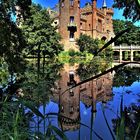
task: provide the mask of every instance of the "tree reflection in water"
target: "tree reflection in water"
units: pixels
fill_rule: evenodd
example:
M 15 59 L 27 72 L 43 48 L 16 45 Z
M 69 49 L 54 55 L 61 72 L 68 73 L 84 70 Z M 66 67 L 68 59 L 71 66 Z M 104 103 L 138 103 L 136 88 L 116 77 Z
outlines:
M 100 138 L 100 137 L 95 130 L 93 130 L 93 124 L 96 114 L 96 103 L 100 101 L 105 102 L 109 100 L 112 96 L 112 74 L 110 73 L 107 74 L 102 76 L 97 79 L 93 80 L 90 81 L 67 91 L 63 94 L 62 93 L 71 86 L 71 82 L 73 84 L 71 77 L 72 77 L 71 74 L 72 72 L 74 74 L 73 81 L 76 81 L 77 83 L 81 81 L 80 79 L 81 77 L 75 72 L 79 71 L 80 68 L 81 70 L 81 65 L 77 64 L 75 64 L 72 66 L 68 65 L 70 64 L 65 64 L 64 67 L 61 72 L 61 78 L 58 82 L 59 88 L 59 92 L 55 93 L 54 94 L 54 98 L 57 98 L 57 100 L 59 95 L 59 125 L 63 131 L 70 131 L 80 130 L 80 125 L 85 125 L 85 127 L 88 127 L 91 132 L 91 136 L 90 136 L 92 139 L 93 131 L 96 136 L 96 137 Z M 85 106 L 89 108 L 91 107 L 92 108 L 91 112 L 91 126 L 89 126 L 86 124 L 82 124 L 81 120 L 80 111 L 80 101 L 82 101 L 85 105 Z M 87 78 L 87 71 L 85 74 L 84 70 L 81 74 L 85 75 Z M 91 73 L 90 71 L 90 75 L 93 76 L 94 73 Z M 94 70 L 95 70 L 95 66 L 94 69 L 91 67 L 93 66 L 89 67 Z
M 112 120 L 113 125 L 113 129 L 116 134 L 118 139 L 124 138 L 127 139 L 140 139 L 139 126 L 140 128 L 140 104 L 132 103 L 126 106 L 127 105 L 121 105 L 124 103 L 120 104 L 120 112 L 118 112 L 118 117 L 113 119 Z M 115 74 L 114 77 L 113 85 L 116 87 L 128 87 L 132 86 L 133 83 L 140 80 L 140 69 L 135 67 L 125 67 L 118 69 Z M 121 98 L 125 98 L 127 95 L 135 94 L 135 99 L 137 95 L 139 99 L 139 94 L 134 93 L 130 90 L 125 90 L 124 94 L 123 92 Z M 126 102 L 128 101 L 124 99 L 124 102 Z M 138 99 L 137 102 L 139 102 Z
M 69 64 L 65 64 L 64 67 L 61 72 L 61 78 L 58 82 L 59 90 L 55 96 L 59 101 L 59 117 L 58 119 L 60 128 L 65 131 L 69 131 L 68 132 L 72 131 L 76 132 L 76 130 L 79 130 L 79 139 L 81 135 L 82 136 L 81 132 L 82 126 L 87 127 L 89 128 L 91 132 L 89 137 L 88 138 L 92 139 L 96 137 L 101 138 L 99 134 L 97 134 L 101 132 L 95 132 L 98 130 L 94 130 L 94 123 L 96 119 L 96 122 L 100 118 L 96 118 L 96 114 L 101 111 L 97 109 L 97 103 L 100 103 L 100 100 L 105 106 L 103 113 L 104 111 L 104 116 L 103 116 L 106 121 L 106 126 L 108 126 L 108 129 L 111 134 L 112 132 L 112 139 L 115 139 L 114 133 L 118 137 L 117 130 L 116 126 L 117 127 L 119 126 L 120 122 L 119 120 L 123 118 L 123 116 L 119 116 L 118 111 L 116 112 L 114 111 L 116 110 L 120 110 L 120 106 L 116 106 L 118 105 L 113 100 L 117 97 L 112 97 L 112 84 L 118 87 L 122 86 L 124 87 L 132 85 L 135 81 L 139 80 L 139 69 L 126 67 L 120 69 L 116 71 L 115 76 L 114 73 L 109 73 L 98 78 L 87 82 L 72 89 L 70 89 L 65 92 L 63 92 L 71 86 L 67 83 L 70 83 L 69 73 L 72 71 L 74 72 L 74 81 L 79 82 L 84 79 L 88 77 L 90 77 L 96 74 L 100 71 L 98 67 L 94 67 L 90 66 L 94 63 L 90 63 L 86 65 L 82 64 L 73 64 L 73 66 L 69 66 Z M 136 119 L 139 115 L 139 107 L 135 107 L 130 105 L 129 108 L 127 105 L 124 110 L 124 105 L 122 108 L 122 112 L 125 112 L 125 117 L 124 125 L 126 125 L 124 133 L 120 132 L 126 139 L 127 136 L 131 137 L 127 134 L 131 129 L 131 122 L 139 122 L 139 119 Z M 87 109 L 91 107 L 90 120 L 90 125 L 87 123 L 82 122 L 83 120 L 83 116 L 81 116 L 82 108 L 81 110 L 80 100 L 84 104 Z M 112 117 L 112 124 L 109 123 L 108 117 L 110 117 L 105 113 L 109 109 L 114 115 L 114 112 L 120 118 L 116 119 L 116 115 Z M 106 104 L 109 104 L 109 102 L 115 106 L 115 110 L 113 110 L 112 111 L 111 106 L 107 107 Z M 135 116 L 136 121 L 134 119 L 132 116 L 134 116 L 132 112 L 130 112 L 129 114 L 130 106 L 135 113 L 136 117 Z M 135 131 L 129 133 L 135 133 L 138 126 L 138 123 L 135 126 Z M 130 94 L 132 93 L 128 91 L 130 90 L 125 90 L 126 94 Z M 128 129 L 128 125 L 130 125 L 130 128 Z M 103 126 L 100 126 L 100 130 L 101 128 Z M 131 121 L 128 119 L 132 118 L 131 119 Z M 105 122 L 102 119 L 103 123 Z M 71 96 L 71 92 L 73 93 Z M 112 129 L 112 125 L 113 123 L 113 127 Z M 133 125 L 132 123 L 132 127 L 134 127 Z M 128 116 L 126 116 L 127 113 Z M 63 94 L 60 93 L 65 93 Z
M 115 73 L 113 82 L 113 86 L 117 87 L 122 86 L 131 86 L 133 82 L 138 81 L 140 80 L 140 69 L 135 67 L 130 68 L 132 67 L 123 67 L 118 69 L 117 69 Z
M 40 63 L 40 72 L 38 75 L 36 66 L 33 60 L 32 63 L 25 72 L 25 78 L 21 86 L 23 89 L 25 96 L 23 97 L 29 101 L 31 100 L 35 102 L 38 106 L 43 108 L 42 114 L 46 115 L 47 111 L 45 110 L 49 110 L 48 104 L 50 97 L 53 102 L 58 103 L 58 111 L 56 114 L 58 118 L 56 126 L 63 131 L 67 135 L 71 133 L 80 133 L 76 139 L 82 139 L 84 135 L 84 137 L 88 139 L 111 139 L 122 132 L 117 130 L 122 127 L 122 121 L 125 127 L 123 136 L 131 138 L 131 134 L 134 137 L 137 127 L 138 129 L 139 115 L 139 106 L 129 104 L 129 106 L 123 105 L 121 110 L 116 101 L 117 94 L 113 96 L 112 91 L 115 93 L 112 89 L 112 85 L 118 87 L 122 86 L 123 87 L 129 86 L 136 81 L 139 81 L 140 74 L 139 69 L 125 67 L 117 70 L 115 74 L 111 73 L 108 73 L 97 78 L 89 81 L 73 88 L 68 90 L 64 93 L 65 90 L 79 82 L 100 73 L 106 69 L 108 65 L 101 65 L 101 62 L 95 63 L 91 62 L 84 64 L 77 64 L 73 63 L 73 65 L 65 64 L 63 68 L 61 63 L 57 61 L 56 63 L 46 61 L 47 65 Z M 45 135 L 49 129 L 52 122 L 52 118 L 47 117 L 47 119 L 43 121 L 39 118 L 37 123 L 41 121 L 38 131 L 42 132 L 42 130 Z M 131 94 L 131 92 L 133 96 L 133 91 L 125 88 L 125 96 Z M 104 105 L 104 108 L 100 108 L 99 105 Z M 117 117 L 112 115 L 113 110 Z M 120 97 L 123 93 L 122 91 L 119 96 Z M 139 99 L 138 93 L 136 98 Z M 75 138 L 74 136 L 70 137 L 71 138 Z M 102 64 L 106 64 L 103 61 Z M 132 131 L 132 128 L 136 130 Z M 119 99 L 117 102 L 121 101 Z M 57 109 L 53 110 L 57 111 Z M 55 112 L 51 112 L 52 114 Z M 139 138 L 139 134 L 137 137 Z

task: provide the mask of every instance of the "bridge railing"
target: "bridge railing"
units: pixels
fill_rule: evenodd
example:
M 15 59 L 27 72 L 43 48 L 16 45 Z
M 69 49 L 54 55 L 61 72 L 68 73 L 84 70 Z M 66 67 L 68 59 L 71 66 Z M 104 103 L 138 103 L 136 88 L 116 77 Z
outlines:
M 140 46 L 136 45 L 125 46 L 121 45 L 119 46 L 113 46 L 112 48 L 115 50 L 140 50 Z

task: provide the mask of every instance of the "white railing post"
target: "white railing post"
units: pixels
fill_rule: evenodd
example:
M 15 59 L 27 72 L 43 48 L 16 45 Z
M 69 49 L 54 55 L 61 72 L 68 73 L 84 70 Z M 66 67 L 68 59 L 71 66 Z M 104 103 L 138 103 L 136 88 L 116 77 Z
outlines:
M 130 48 L 131 54 L 130 58 L 131 56 L 131 62 L 133 62 L 133 46 L 131 44 Z
M 120 46 L 119 50 L 121 51 L 119 52 L 120 56 L 119 54 L 120 59 L 119 60 L 121 64 L 122 60 L 122 48 L 121 50 L 122 46 L 120 44 L 119 48 Z

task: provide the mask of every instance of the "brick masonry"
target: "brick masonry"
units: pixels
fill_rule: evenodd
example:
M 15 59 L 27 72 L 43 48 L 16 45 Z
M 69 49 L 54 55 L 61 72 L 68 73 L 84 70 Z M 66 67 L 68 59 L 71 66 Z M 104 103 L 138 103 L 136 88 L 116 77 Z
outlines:
M 90 36 L 95 39 L 96 38 L 107 40 L 111 40 L 109 39 L 114 36 L 112 20 L 113 13 L 113 9 L 111 8 L 107 8 L 107 6 L 103 6 L 102 8 L 97 8 L 96 4 L 97 2 L 97 0 L 93 0 L 92 3 L 88 3 L 82 8 L 80 8 L 80 0 L 60 0 L 59 3 L 57 14 L 55 14 L 55 20 L 58 20 L 58 31 L 61 35 L 62 38 L 61 43 L 64 44 L 64 49 L 67 50 L 71 49 L 78 50 L 78 46 L 76 44 L 76 39 L 79 38 L 80 34 L 86 34 Z

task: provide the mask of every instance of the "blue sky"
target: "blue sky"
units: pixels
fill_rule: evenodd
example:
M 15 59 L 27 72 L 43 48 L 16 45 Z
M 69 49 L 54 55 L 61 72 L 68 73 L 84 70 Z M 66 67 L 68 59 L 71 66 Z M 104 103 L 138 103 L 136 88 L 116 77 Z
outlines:
M 44 7 L 48 7 L 52 8 L 57 4 L 59 0 L 33 0 L 34 3 L 38 3 L 42 5 Z M 123 15 L 123 10 L 114 9 L 114 12 L 113 19 L 118 19 L 127 20 L 123 17 L 122 13 Z M 86 2 L 90 2 L 92 0 L 80 0 L 81 7 L 85 5 Z M 108 8 L 109 7 L 111 7 L 113 3 L 113 0 L 106 0 Z M 103 0 L 97 0 L 97 7 L 102 7 L 102 4 Z M 138 22 L 136 22 L 135 25 L 140 26 L 140 21 Z

